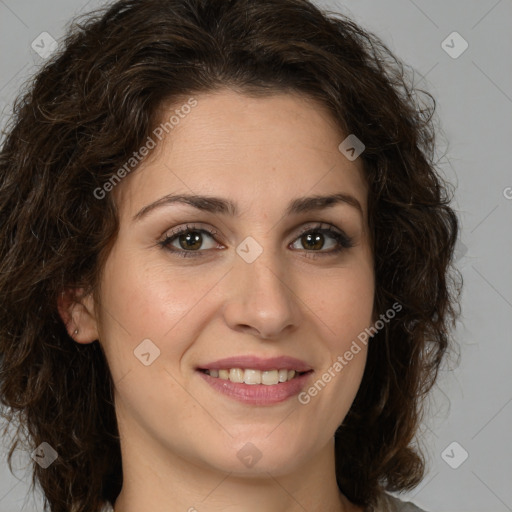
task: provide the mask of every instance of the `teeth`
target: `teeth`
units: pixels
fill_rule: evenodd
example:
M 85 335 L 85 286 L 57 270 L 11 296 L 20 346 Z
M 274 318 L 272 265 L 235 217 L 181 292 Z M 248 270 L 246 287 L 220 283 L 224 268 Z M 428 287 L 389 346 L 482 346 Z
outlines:
M 258 370 L 248 369 L 246 369 L 243 373 L 243 381 L 247 384 L 261 384 L 262 382 L 262 372 Z
M 230 368 L 232 369 L 206 370 L 206 373 L 213 377 L 219 378 L 225 380 L 230 380 L 231 382 L 242 383 L 253 385 L 255 384 L 274 385 L 288 381 L 294 378 L 297 374 L 296 370 L 278 369 L 263 371 L 254 369 L 250 369 Z
M 269 385 L 274 385 L 278 383 L 279 382 L 278 375 L 278 370 L 271 370 L 269 371 L 265 371 L 261 372 L 261 380 L 262 384 Z
M 233 382 L 240 383 L 244 382 L 244 371 L 241 369 L 237 368 L 233 368 L 229 370 L 229 380 Z

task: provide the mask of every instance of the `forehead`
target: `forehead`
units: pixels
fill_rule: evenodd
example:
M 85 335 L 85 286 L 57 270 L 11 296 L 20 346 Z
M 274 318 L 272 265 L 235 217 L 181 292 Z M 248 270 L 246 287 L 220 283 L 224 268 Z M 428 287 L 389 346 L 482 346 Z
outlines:
M 350 162 L 337 148 L 345 137 L 332 116 L 322 104 L 296 93 L 277 93 L 262 97 L 254 97 L 228 90 L 194 95 L 192 103 L 186 98 L 160 109 L 160 128 L 167 126 L 168 132 L 157 145 L 156 150 L 136 171 L 126 178 L 116 192 L 119 205 L 131 212 L 158 197 L 174 192 L 203 194 L 230 197 L 241 203 L 270 206 L 273 200 L 279 202 L 285 196 L 295 197 L 307 195 L 345 192 L 356 196 L 365 210 L 367 187 L 361 158 Z M 180 108 L 188 104 L 195 104 L 192 108 Z

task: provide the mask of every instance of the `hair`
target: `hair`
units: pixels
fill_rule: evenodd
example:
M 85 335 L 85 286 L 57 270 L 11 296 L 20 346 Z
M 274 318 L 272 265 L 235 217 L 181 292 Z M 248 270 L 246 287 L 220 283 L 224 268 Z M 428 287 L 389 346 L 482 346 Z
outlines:
M 451 330 L 458 315 L 461 275 L 452 265 L 459 224 L 450 205 L 449 184 L 440 176 L 435 159 L 435 100 L 429 93 L 415 88 L 407 68 L 379 38 L 340 13 L 323 11 L 306 0 L 122 0 L 73 21 L 60 49 L 43 65 L 16 100 L 3 137 L 0 158 L 0 398 L 8 424 L 18 425 L 7 459 L 12 473 L 11 458 L 24 433 L 29 450 L 47 441 L 60 455 L 46 470 L 32 462 L 32 484 L 39 483 L 52 512 L 87 512 L 115 502 L 122 485 L 121 451 L 109 368 L 99 340 L 83 345 L 72 341 L 57 310 L 57 298 L 67 286 L 97 290 L 103 265 L 116 238 L 120 221 L 112 193 L 99 200 L 93 191 L 105 184 L 145 142 L 159 121 L 161 108 L 186 96 L 226 89 L 261 97 L 277 93 L 298 93 L 326 107 L 344 134 L 355 134 L 366 146 L 360 157 L 368 185 L 368 216 L 376 282 L 373 309 L 381 315 L 397 301 L 403 309 L 370 339 L 364 376 L 354 402 L 335 435 L 336 477 L 340 490 L 357 505 L 373 507 L 383 492 L 412 490 L 425 477 L 425 456 L 414 443 L 424 412 L 426 395 L 435 383 L 441 363 L 451 345 Z

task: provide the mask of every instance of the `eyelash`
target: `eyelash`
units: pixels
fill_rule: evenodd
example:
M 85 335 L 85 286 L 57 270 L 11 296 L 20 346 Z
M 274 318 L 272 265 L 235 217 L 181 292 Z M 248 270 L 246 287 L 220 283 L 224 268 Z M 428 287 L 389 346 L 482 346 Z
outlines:
M 303 236 L 308 234 L 317 233 L 327 234 L 335 240 L 338 244 L 337 248 L 326 251 L 319 250 L 319 251 L 303 249 L 306 251 L 305 257 L 314 258 L 321 256 L 331 256 L 339 253 L 347 249 L 354 247 L 353 239 L 342 232 L 335 230 L 331 225 L 327 228 L 322 228 L 322 222 L 313 227 L 308 227 L 302 230 L 294 240 L 293 243 Z M 217 231 L 205 228 L 196 228 L 187 224 L 185 227 L 179 228 L 175 231 L 168 234 L 159 244 L 162 248 L 180 257 L 201 257 L 206 250 L 186 251 L 181 249 L 171 248 L 170 244 L 181 235 L 191 232 L 204 233 L 210 236 L 216 241 L 215 237 L 218 233 Z

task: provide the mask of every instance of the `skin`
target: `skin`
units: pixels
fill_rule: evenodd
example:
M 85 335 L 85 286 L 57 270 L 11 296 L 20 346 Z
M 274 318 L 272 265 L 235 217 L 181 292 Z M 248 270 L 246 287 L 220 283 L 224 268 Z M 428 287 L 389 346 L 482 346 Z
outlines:
M 334 432 L 344 419 L 360 385 L 366 361 L 366 346 L 306 405 L 300 404 L 296 396 L 274 405 L 257 406 L 240 403 L 209 387 L 194 368 L 227 356 L 255 354 L 264 357 L 287 355 L 307 361 L 314 370 L 309 382 L 314 383 L 372 322 L 375 285 L 367 219 L 367 188 L 360 159 L 350 162 L 337 148 L 344 137 L 324 107 L 300 95 L 282 92 L 258 99 L 229 89 L 195 96 L 198 103 L 142 165 L 113 190 L 120 214 L 120 232 L 102 272 L 99 302 L 75 289 L 75 302 L 63 297 L 58 307 L 70 333 L 79 344 L 101 340 L 115 385 L 115 405 L 121 439 L 124 483 L 115 505 L 115 512 L 224 511 L 362 511 L 338 491 L 334 469 Z M 240 216 L 203 212 L 176 202 L 153 210 L 136 222 L 133 218 L 142 208 L 170 193 L 192 193 L 221 197 L 236 202 Z M 203 233 L 202 256 L 182 258 L 157 244 L 171 229 L 193 223 L 194 229 L 212 227 L 218 234 L 215 238 Z M 362 213 L 345 203 L 302 214 L 284 215 L 291 199 L 337 192 L 349 193 L 361 203 Z M 324 247 L 310 249 L 300 232 L 303 227 L 315 228 L 318 222 L 344 232 L 353 239 L 354 246 L 336 254 L 328 254 L 338 243 L 328 234 L 323 236 Z M 235 250 L 248 235 L 254 238 L 264 251 L 253 263 L 247 263 Z M 143 339 L 150 339 L 161 353 L 148 367 L 133 354 Z M 236 455 L 249 441 L 261 452 L 261 460 L 247 468 Z M 176 238 L 172 247 L 184 250 Z

